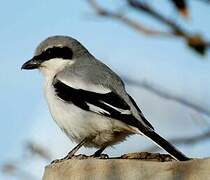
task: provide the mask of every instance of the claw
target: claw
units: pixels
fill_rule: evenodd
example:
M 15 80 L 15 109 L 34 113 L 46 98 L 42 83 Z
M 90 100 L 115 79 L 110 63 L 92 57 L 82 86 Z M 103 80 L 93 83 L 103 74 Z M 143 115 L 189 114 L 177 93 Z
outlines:
M 98 155 L 96 154 L 92 154 L 94 155 L 89 156 L 93 158 L 104 159 L 108 159 L 110 157 L 106 154 L 102 154 Z

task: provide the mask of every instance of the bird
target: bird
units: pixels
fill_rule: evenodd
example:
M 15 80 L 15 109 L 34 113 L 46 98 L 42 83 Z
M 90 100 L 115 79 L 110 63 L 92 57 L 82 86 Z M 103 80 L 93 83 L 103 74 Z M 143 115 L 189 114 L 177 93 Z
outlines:
M 41 42 L 36 49 L 33 58 L 29 60 L 22 65 L 21 69 L 29 70 L 38 69 L 44 77 L 44 94 L 52 117 L 61 130 L 67 135 L 69 139 L 78 144 L 68 154 L 65 158 L 71 159 L 82 146 L 87 147 L 94 147 L 98 149 L 92 156 L 99 157 L 106 148 L 122 142 L 132 135 L 137 134 L 145 136 L 150 139 L 168 153 L 175 159 L 179 161 L 186 161 L 190 159 L 157 133 L 155 131 L 153 127 L 144 115 L 133 98 L 126 91 L 124 83 L 117 74 L 101 61 L 96 58 L 78 41 L 70 36 L 59 35 L 55 35 L 49 37 Z

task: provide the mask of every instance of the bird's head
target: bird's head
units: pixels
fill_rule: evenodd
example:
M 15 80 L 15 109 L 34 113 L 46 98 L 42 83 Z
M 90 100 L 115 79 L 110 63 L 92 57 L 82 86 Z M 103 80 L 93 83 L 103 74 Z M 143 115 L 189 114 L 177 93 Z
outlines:
M 38 69 L 42 71 L 50 71 L 57 70 L 64 66 L 68 64 L 73 64 L 75 60 L 89 54 L 88 50 L 76 40 L 70 37 L 66 36 L 52 36 L 41 42 L 36 49 L 35 53 L 33 58 L 26 62 L 22 65 L 22 69 L 30 70 L 34 69 Z

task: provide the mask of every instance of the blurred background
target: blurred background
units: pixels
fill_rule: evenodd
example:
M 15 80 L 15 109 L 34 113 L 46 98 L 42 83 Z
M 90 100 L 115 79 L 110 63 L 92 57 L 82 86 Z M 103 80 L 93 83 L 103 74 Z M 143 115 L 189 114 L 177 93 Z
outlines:
M 49 164 L 53 159 L 64 157 L 75 145 L 64 135 L 53 121 L 49 113 L 47 105 L 43 95 L 42 83 L 43 79 L 38 71 L 21 71 L 21 65 L 27 60 L 31 58 L 38 43 L 51 35 L 68 35 L 77 39 L 96 57 L 108 65 L 122 77 L 126 82 L 127 91 L 132 95 L 148 119 L 154 126 L 157 132 L 177 146 L 182 152 L 191 157 L 203 158 L 210 156 L 210 74 L 210 60 L 209 56 L 210 38 L 210 25 L 209 21 L 210 9 L 210 0 L 188 0 L 184 1 L 168 0 L 157 1 L 153 0 L 119 0 L 95 1 L 91 0 L 71 1 L 67 0 L 57 1 L 42 0 L 30 1 L 25 0 L 19 1 L 8 1 L 1 2 L 0 13 L 0 21 L 1 25 L 0 34 L 1 41 L 0 46 L 0 95 L 1 105 L 0 112 L 1 116 L 0 137 L 0 179 L 16 180 L 29 179 L 41 179 L 45 165 Z M 147 139 L 139 136 L 132 136 L 127 141 L 104 151 L 111 156 L 118 156 L 128 152 L 145 151 L 163 152 Z M 96 150 L 82 148 L 79 153 L 91 154 Z

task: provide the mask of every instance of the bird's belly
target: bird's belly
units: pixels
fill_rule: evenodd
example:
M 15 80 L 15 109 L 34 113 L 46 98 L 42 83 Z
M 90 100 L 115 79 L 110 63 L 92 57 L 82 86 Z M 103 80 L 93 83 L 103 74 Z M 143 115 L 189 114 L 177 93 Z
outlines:
M 117 120 L 115 120 L 90 112 L 83 110 L 73 104 L 65 102 L 56 97 L 50 96 L 54 98 L 48 98 L 48 102 L 49 108 L 53 118 L 57 124 L 66 134 L 71 140 L 78 143 L 85 138 L 90 139 L 86 146 L 93 147 L 100 147 L 104 146 L 113 145 L 124 140 L 127 136 L 134 133 L 132 129 L 127 125 Z

